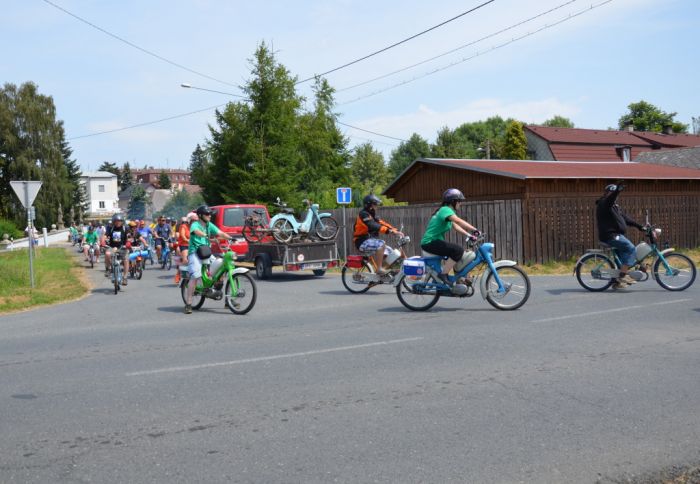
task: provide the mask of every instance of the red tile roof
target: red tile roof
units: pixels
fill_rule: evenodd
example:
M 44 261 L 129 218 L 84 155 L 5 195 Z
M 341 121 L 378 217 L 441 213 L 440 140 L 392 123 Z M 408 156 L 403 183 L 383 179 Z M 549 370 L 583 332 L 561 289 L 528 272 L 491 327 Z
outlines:
M 634 132 L 635 136 L 663 146 L 672 147 L 693 147 L 700 146 L 700 135 L 682 134 L 674 134 L 668 135 L 660 133 L 648 132 Z
M 700 179 L 700 170 L 634 162 L 576 162 L 548 161 L 475 160 L 433 159 L 420 159 L 415 161 L 447 167 L 463 169 L 501 176 L 520 179 L 541 178 L 551 179 L 560 178 L 597 178 L 620 179 Z
M 613 160 L 622 161 L 620 154 L 613 145 L 594 145 L 572 144 L 550 144 L 549 147 L 553 155 L 556 160 L 579 160 L 595 162 L 609 162 Z M 634 159 L 643 152 L 650 151 L 650 147 L 632 146 L 630 159 Z
M 557 128 L 528 125 L 524 128 L 538 135 L 550 143 L 604 144 L 611 145 L 620 145 L 641 146 L 651 148 L 652 146 L 671 147 L 685 147 L 700 146 L 700 135 L 680 134 L 667 135 L 655 132 L 610 130 L 602 130 L 571 128 Z

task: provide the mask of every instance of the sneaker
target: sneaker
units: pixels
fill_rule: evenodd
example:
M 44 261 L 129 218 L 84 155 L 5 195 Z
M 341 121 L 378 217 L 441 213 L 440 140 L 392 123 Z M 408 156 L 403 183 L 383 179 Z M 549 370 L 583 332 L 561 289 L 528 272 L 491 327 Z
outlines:
M 192 313 L 192 309 L 191 305 L 187 304 L 189 305 L 185 305 L 184 312 L 186 314 L 190 314 Z
M 612 285 L 613 289 L 617 290 L 621 289 L 625 289 L 629 287 L 629 284 L 622 280 L 618 280 Z
M 122 281 L 122 286 L 127 286 L 128 284 L 127 278 L 123 278 Z
M 637 281 L 627 274 L 626 275 L 618 279 L 624 282 L 628 285 L 631 285 L 636 283 Z

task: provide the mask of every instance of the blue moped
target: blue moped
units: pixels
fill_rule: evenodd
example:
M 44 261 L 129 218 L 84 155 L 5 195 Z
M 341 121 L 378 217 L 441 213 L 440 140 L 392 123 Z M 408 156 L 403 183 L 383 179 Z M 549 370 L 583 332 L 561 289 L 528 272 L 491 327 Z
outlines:
M 338 232 L 339 227 L 337 221 L 332 217 L 330 213 L 319 213 L 319 205 L 308 200 L 303 201 L 306 205 L 308 209 L 305 217 L 302 222 L 297 221 L 292 208 L 287 207 L 286 203 L 280 201 L 278 196 L 276 205 L 281 211 L 270 220 L 270 226 L 273 237 L 280 243 L 290 243 L 295 237 L 304 238 L 309 236 L 317 238 L 321 240 L 331 240 L 335 238 Z

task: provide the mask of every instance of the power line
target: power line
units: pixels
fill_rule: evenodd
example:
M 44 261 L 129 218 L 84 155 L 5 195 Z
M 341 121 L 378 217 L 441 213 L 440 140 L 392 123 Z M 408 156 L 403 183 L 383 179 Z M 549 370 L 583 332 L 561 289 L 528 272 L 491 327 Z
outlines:
M 304 83 L 314 79 L 337 71 L 367 59 L 418 37 L 447 24 L 457 19 L 482 8 L 487 5 L 494 2 L 496 0 L 489 0 L 477 6 L 427 29 L 402 40 L 357 59 L 332 69 L 297 82 L 296 84 Z
M 394 143 L 391 143 L 372 139 L 363 137 L 361 137 L 354 135 L 350 135 L 348 134 L 347 136 L 354 139 L 361 140 L 373 143 L 380 144 L 388 146 L 397 147 L 398 145 Z
M 424 60 L 405 67 L 374 78 L 340 89 L 336 89 L 336 92 L 342 92 L 374 82 L 391 76 L 411 69 L 448 55 L 496 36 L 525 24 L 564 7 L 579 0 L 570 0 L 566 2 L 548 10 L 493 33 L 473 41 Z
M 42 0 L 47 4 L 71 16 L 76 19 L 101 32 L 144 53 L 149 55 L 169 64 L 194 74 L 229 86 L 238 87 L 237 85 L 208 75 L 185 66 L 137 45 L 113 33 L 106 30 L 58 5 L 49 0 Z
M 336 121 L 338 124 L 354 129 L 368 133 L 387 138 L 395 140 L 402 142 L 406 142 L 407 140 L 387 135 L 372 131 L 361 128 L 344 123 L 339 121 Z
M 538 33 L 556 26 L 602 6 L 611 2 L 614 0 L 607 0 L 593 5 L 581 11 L 580 11 L 551 24 L 547 24 L 536 30 L 520 36 L 481 52 L 478 52 L 471 56 L 463 58 L 459 60 L 412 78 L 369 93 L 339 104 L 339 106 L 350 104 L 376 95 L 390 90 L 410 83 L 437 73 L 496 50 Z
M 211 106 L 206 108 L 182 114 L 172 116 L 152 121 L 137 124 L 120 128 L 109 130 L 67 138 L 68 141 L 72 140 L 90 137 L 100 135 L 117 132 L 125 130 L 154 124 L 166 121 L 184 117 L 218 108 L 227 105 L 225 104 L 220 104 L 215 106 Z

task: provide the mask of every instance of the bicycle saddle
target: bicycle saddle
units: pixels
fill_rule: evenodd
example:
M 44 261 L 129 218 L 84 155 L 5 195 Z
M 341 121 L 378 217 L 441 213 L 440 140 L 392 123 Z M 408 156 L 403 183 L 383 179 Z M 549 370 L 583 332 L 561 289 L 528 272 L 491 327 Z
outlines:
M 449 257 L 445 256 L 442 256 L 430 253 L 424 250 L 422 250 L 421 253 L 421 257 L 426 258 L 438 258 L 446 260 Z

